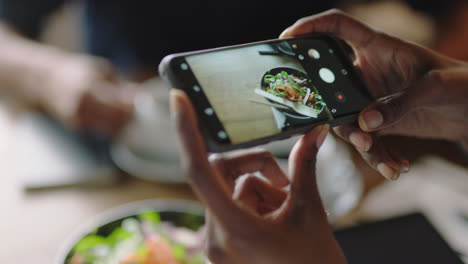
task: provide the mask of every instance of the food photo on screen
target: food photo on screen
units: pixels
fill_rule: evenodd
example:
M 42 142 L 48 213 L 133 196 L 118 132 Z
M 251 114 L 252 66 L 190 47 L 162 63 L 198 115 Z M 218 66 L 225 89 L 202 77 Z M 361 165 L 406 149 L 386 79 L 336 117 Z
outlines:
M 334 119 L 322 95 L 320 84 L 314 83 L 303 66 L 304 57 L 298 56 L 288 40 L 274 43 L 246 46 L 241 48 L 222 50 L 214 52 L 192 55 L 185 57 L 214 111 L 222 124 L 232 143 L 243 143 L 254 139 L 271 136 L 287 130 L 306 125 Z
M 255 93 L 264 97 L 270 104 L 263 104 L 273 106 L 272 110 L 279 129 L 283 130 L 290 126 L 304 122 L 312 122 L 319 119 L 319 117 L 324 111 L 328 111 L 326 104 L 319 92 L 305 72 L 296 69 L 283 67 L 278 67 L 270 70 L 263 76 L 260 89 L 256 89 Z M 251 100 L 255 103 L 260 103 L 262 102 Z

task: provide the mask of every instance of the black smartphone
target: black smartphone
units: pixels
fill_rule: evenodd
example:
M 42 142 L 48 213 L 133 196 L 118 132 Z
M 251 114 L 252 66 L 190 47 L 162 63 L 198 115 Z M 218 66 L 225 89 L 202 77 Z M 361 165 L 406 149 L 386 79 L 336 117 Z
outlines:
M 183 90 L 190 98 L 197 112 L 201 128 L 210 152 L 219 152 L 258 145 L 306 132 L 318 124 L 329 123 L 334 126 L 355 121 L 358 113 L 368 105 L 372 99 L 362 80 L 360 79 L 346 50 L 339 40 L 327 34 L 317 34 L 303 37 L 276 40 L 272 40 L 214 49 L 169 55 L 164 58 L 159 67 L 160 74 L 172 87 Z

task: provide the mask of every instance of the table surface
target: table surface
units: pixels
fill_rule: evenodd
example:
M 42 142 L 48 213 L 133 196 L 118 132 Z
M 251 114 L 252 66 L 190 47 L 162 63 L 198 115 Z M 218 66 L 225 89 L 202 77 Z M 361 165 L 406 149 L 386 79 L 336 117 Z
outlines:
M 53 262 L 59 250 L 72 232 L 80 228 L 84 223 L 105 210 L 130 202 L 148 199 L 161 198 L 194 199 L 194 196 L 189 187 L 185 185 L 170 185 L 158 184 L 131 179 L 126 180 L 111 188 L 85 188 L 71 187 L 27 192 L 23 190 L 20 181 L 15 174 L 15 166 L 12 153 L 14 138 L 15 118 L 16 114 L 0 104 L 0 210 L 1 214 L 0 227 L 0 263 L 37 263 L 44 264 Z
M 0 222 L 0 263 L 37 263 L 41 264 L 52 263 L 58 252 L 71 233 L 98 214 L 108 209 L 133 201 L 158 198 L 172 198 L 195 199 L 188 186 L 182 185 L 177 186 L 151 183 L 133 179 L 129 179 L 114 187 L 102 188 L 85 188 L 74 187 L 28 192 L 23 191 L 20 181 L 15 175 L 15 166 L 12 155 L 15 121 L 15 113 L 0 104 L 0 211 L 2 215 Z M 411 172 L 398 181 L 378 184 L 379 188 L 371 188 L 360 206 L 339 224 L 345 225 L 367 220 L 375 220 L 402 214 L 416 210 L 423 211 L 431 221 L 455 249 L 468 255 L 468 242 L 464 238 L 468 237 L 468 224 L 456 217 L 459 213 L 468 214 L 468 169 L 439 158 L 426 157 L 413 167 Z

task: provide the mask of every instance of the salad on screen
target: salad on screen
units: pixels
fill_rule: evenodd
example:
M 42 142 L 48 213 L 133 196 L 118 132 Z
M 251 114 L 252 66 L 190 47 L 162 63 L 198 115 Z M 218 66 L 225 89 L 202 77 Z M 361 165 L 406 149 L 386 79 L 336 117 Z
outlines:
M 312 85 L 312 81 L 304 77 L 294 75 L 289 73 L 285 71 L 282 71 L 274 75 L 270 74 L 264 75 L 264 89 L 268 92 L 274 95 L 282 98 L 292 102 L 297 102 L 302 103 L 309 107 L 321 112 L 326 105 L 322 97 L 318 92 L 316 88 Z

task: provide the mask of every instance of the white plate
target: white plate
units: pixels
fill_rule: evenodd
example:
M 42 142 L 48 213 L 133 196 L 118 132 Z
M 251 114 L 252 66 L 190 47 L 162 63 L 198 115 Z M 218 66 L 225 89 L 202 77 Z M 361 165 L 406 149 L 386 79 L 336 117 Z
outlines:
M 178 140 L 170 118 L 169 103 L 169 89 L 160 83 L 160 79 L 144 84 L 145 88 L 137 96 L 135 100 L 135 111 L 134 118 L 124 130 L 119 138 L 111 148 L 111 156 L 116 165 L 122 170 L 135 177 L 147 180 L 169 183 L 185 183 L 186 181 L 182 173 L 179 165 Z

